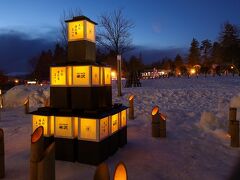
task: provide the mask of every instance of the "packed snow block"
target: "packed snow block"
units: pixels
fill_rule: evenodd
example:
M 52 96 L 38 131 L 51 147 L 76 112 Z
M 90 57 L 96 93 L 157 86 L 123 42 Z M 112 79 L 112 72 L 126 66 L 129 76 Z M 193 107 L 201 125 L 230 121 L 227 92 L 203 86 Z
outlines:
M 119 136 L 119 141 L 118 139 L 119 145 L 119 147 L 122 147 L 127 144 L 127 126 L 124 127 L 120 129 L 118 134 Z
M 0 178 L 4 178 L 5 174 L 5 160 L 4 145 L 4 134 L 3 129 L 0 128 Z
M 51 137 L 44 137 L 44 148 L 46 148 L 54 142 L 54 136 L 49 136 Z
M 76 148 L 77 139 L 74 139 L 60 138 L 55 137 L 55 145 L 56 147 L 55 152 L 55 156 L 56 160 L 61 160 L 66 161 L 75 162 L 77 158 L 76 152 L 77 146 Z
M 112 156 L 115 152 L 116 154 L 117 149 L 118 151 L 119 145 L 119 131 L 117 131 L 117 132 L 113 134 L 110 136 L 109 137 L 109 155 Z
M 50 106 L 53 108 L 61 108 L 70 109 L 71 107 L 71 101 L 70 103 L 71 97 L 71 89 L 67 87 L 50 87 Z
M 94 165 L 98 165 L 99 164 L 103 161 L 108 158 L 109 154 L 109 142 L 110 144 L 109 138 L 107 138 L 99 142 L 89 141 L 82 140 L 78 140 L 77 154 L 78 156 L 78 162 L 83 163 Z
M 111 86 L 105 86 L 101 87 L 72 87 L 71 90 L 71 98 L 72 96 L 71 103 L 71 108 L 74 109 L 94 110 L 104 108 L 113 106 L 112 105 L 112 95 Z

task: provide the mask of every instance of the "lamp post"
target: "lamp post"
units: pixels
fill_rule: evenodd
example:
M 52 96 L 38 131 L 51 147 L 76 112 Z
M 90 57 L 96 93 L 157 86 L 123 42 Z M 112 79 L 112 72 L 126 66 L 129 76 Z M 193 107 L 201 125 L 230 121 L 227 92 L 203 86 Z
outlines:
M 231 136 L 231 130 L 232 132 L 231 127 L 231 121 L 236 121 L 237 112 L 237 108 L 230 107 L 229 110 L 229 123 L 228 128 L 228 132 Z
M 122 96 L 121 87 L 121 55 L 117 55 L 117 82 L 118 96 Z
M 110 180 L 110 175 L 108 165 L 105 163 L 101 163 L 97 168 L 94 175 L 94 180 Z

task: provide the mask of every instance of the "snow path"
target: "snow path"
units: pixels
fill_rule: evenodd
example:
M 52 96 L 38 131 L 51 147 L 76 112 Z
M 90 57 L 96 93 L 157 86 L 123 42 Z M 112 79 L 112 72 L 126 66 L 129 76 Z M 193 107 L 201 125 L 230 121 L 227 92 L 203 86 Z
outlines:
M 116 88 L 114 83 L 113 92 L 113 101 L 128 104 L 127 98 L 133 93 L 135 96 L 135 120 L 128 121 L 128 144 L 123 148 L 119 149 L 117 153 L 106 160 L 111 172 L 111 176 L 113 175 L 114 167 L 119 161 L 124 161 L 127 167 L 129 178 L 135 180 L 147 179 L 151 180 L 168 179 L 211 179 L 215 180 L 227 179 L 239 157 L 240 148 L 232 148 L 229 146 L 230 140 L 226 133 L 226 125 L 228 117 L 228 111 L 230 99 L 240 93 L 240 77 L 222 77 L 201 77 L 199 78 L 173 78 L 154 80 L 148 80 L 142 81 L 143 87 L 123 89 L 123 94 L 122 98 L 116 97 Z M 28 94 L 18 95 L 18 101 L 14 103 L 14 90 L 9 98 L 15 106 L 14 108 L 6 108 L 0 112 L 0 125 L 5 132 L 6 179 L 29 179 L 29 158 L 31 126 L 31 115 L 25 115 L 23 112 L 23 107 L 19 107 L 22 99 Z M 63 180 L 72 179 L 82 179 L 87 180 L 93 178 L 96 167 L 78 163 L 56 161 L 56 179 Z M 154 105 L 159 105 L 161 111 L 167 115 L 167 138 L 163 139 L 156 139 L 151 137 L 151 111 Z M 198 125 L 201 115 L 204 111 L 211 112 L 217 117 L 220 124 L 218 125 L 219 129 L 206 131 L 198 127 Z M 33 106 L 41 105 L 41 96 L 49 96 L 48 89 L 46 86 L 41 92 L 41 86 L 40 90 L 35 88 L 23 90 L 31 94 L 39 94 L 34 96 Z

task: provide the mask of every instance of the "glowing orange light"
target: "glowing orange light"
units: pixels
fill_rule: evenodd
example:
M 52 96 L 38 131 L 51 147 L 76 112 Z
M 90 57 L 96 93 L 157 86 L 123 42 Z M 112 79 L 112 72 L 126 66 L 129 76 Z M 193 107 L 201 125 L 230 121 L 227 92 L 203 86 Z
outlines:
M 231 70 L 232 69 L 235 67 L 231 66 Z
M 134 97 L 134 95 L 132 95 L 129 97 L 129 101 L 131 101 Z
M 195 74 L 196 72 L 197 71 L 193 68 L 191 69 L 190 70 L 190 74 Z
M 121 161 L 116 167 L 114 174 L 114 180 L 127 180 L 128 179 L 127 176 L 127 172 L 126 167 Z
M 152 109 L 152 114 L 153 116 L 157 114 L 158 112 L 159 114 L 159 108 L 160 107 L 156 106 Z
M 113 79 L 116 78 L 116 72 L 115 71 L 111 71 L 111 76 Z
M 20 82 L 18 81 L 20 80 L 16 79 L 13 81 L 17 84 Z
M 31 138 L 31 142 L 34 143 L 38 141 L 41 137 L 43 134 L 43 127 L 41 126 L 37 128 L 33 133 Z

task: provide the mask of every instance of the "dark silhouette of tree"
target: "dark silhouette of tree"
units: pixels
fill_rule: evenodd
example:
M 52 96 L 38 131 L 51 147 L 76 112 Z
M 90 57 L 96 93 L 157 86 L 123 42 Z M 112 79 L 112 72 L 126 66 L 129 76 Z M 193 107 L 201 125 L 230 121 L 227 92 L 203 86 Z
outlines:
M 65 62 L 67 58 L 66 53 L 66 52 L 63 47 L 62 48 L 58 42 L 55 46 L 53 58 L 53 62 L 51 63 L 55 64 Z
M 202 60 L 203 65 L 208 66 L 209 66 L 211 62 L 210 61 L 210 57 L 212 48 L 212 44 L 210 40 L 206 39 L 202 41 L 201 44 L 200 48 L 201 52 L 202 59 L 203 61 Z
M 117 55 L 119 54 L 123 54 L 128 51 L 132 50 L 132 41 L 130 32 L 134 25 L 131 21 L 124 16 L 123 11 L 122 9 L 118 9 L 113 11 L 113 12 L 109 14 L 105 14 L 101 15 L 99 24 L 100 26 L 100 30 L 97 37 L 97 42 L 108 50 L 113 52 Z
M 184 62 L 183 64 L 183 60 L 182 57 L 178 54 L 177 54 L 174 60 L 174 64 L 176 68 L 181 68 L 179 67 L 183 66 Z
M 188 64 L 192 66 L 198 64 L 200 64 L 200 54 L 199 43 L 194 37 L 191 43 L 191 46 L 189 50 L 188 63 Z
M 219 41 L 221 48 L 221 54 L 224 63 L 231 63 L 235 64 L 240 65 L 240 45 L 239 34 L 239 30 L 237 26 L 229 23 L 230 22 L 228 22 L 224 24 L 224 25 L 221 32 L 220 31 Z
M 42 52 L 37 61 L 35 68 L 33 72 L 33 77 L 38 80 L 40 81 L 45 80 L 49 80 L 50 78 L 50 65 L 52 64 L 52 60 L 53 58 L 51 50 L 46 51 L 48 52 L 42 51 Z
M 220 44 L 218 42 L 214 42 L 212 48 L 210 57 L 212 64 L 220 64 L 222 63 L 221 50 Z

